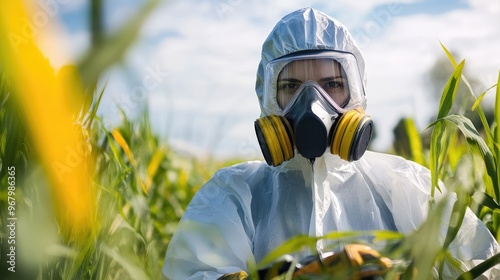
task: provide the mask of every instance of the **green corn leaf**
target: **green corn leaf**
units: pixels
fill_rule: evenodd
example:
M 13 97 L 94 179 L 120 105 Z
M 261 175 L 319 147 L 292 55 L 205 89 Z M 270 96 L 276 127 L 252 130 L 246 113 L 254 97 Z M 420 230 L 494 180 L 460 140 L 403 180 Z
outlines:
M 471 109 L 472 110 L 476 110 L 480 118 L 481 123 L 482 123 L 487 140 L 489 144 L 490 149 L 494 149 L 494 138 L 491 131 L 488 121 L 480 104 L 485 95 L 488 91 L 496 86 L 497 85 L 493 85 L 481 94 L 474 103 Z M 469 90 L 472 94 L 473 97 L 476 98 L 472 91 L 469 84 Z
M 408 138 L 411 155 L 412 160 L 424 166 L 426 166 L 425 158 L 423 148 L 422 141 L 419 133 L 414 122 L 412 118 L 406 118 L 404 121 L 406 131 Z
M 88 129 L 91 127 L 93 122 L 96 117 L 97 111 L 98 109 L 104 93 L 107 83 L 99 93 L 97 101 L 94 103 L 90 112 L 87 116 L 84 121 L 84 124 L 87 128 Z
M 500 263 L 500 253 L 495 255 L 483 262 L 473 268 L 469 271 L 463 274 L 459 277 L 455 280 L 458 280 L 475 279 L 494 266 Z
M 282 256 L 288 254 L 296 252 L 306 247 L 314 248 L 318 239 L 319 238 L 312 237 L 305 235 L 297 235 L 290 239 L 285 242 L 266 255 L 266 256 L 258 265 L 258 267 L 265 267 L 278 259 Z
M 478 114 L 488 140 L 488 143 L 491 143 L 490 147 L 493 149 L 494 144 L 492 144 L 494 141 L 489 125 L 483 110 L 479 104 L 483 98 L 486 92 L 495 86 L 492 86 L 480 95 L 472 107 L 472 110 L 476 110 Z M 456 61 L 450 52 L 446 48 L 441 42 L 441 46 L 445 52 L 448 58 L 454 67 L 458 67 Z M 475 94 L 469 82 L 462 73 L 461 77 L 464 83 L 467 87 L 472 97 L 476 99 Z
M 453 56 L 442 43 L 440 43 L 448 58 L 452 64 L 455 69 L 457 66 L 456 60 L 455 60 Z M 461 77 L 464 83 L 467 87 L 468 88 L 470 93 L 475 100 L 476 97 L 472 88 L 469 82 L 466 77 L 462 74 Z M 484 113 L 483 114 L 484 116 Z
M 431 195 L 434 196 L 435 188 L 438 188 L 439 169 L 441 165 L 440 159 L 446 150 L 442 146 L 442 141 L 445 131 L 446 126 L 437 121 L 430 125 L 434 127 L 431 137 L 430 154 L 430 160 L 431 180 L 432 184 Z M 457 91 L 465 61 L 463 60 L 459 65 L 458 64 L 450 77 L 444 89 L 440 102 L 437 119 L 439 120 L 448 114 L 452 106 Z M 443 47 L 448 56 L 451 57 L 450 60 L 454 61 L 449 52 Z
M 100 128 L 105 132 L 105 136 L 110 149 L 112 151 L 113 157 L 113 161 L 119 166 L 120 170 L 124 171 L 128 169 L 127 165 L 124 160 L 118 147 L 115 143 L 112 137 L 110 132 L 107 131 L 102 120 L 98 119 L 97 118 Z
M 494 186 L 496 186 L 498 186 L 498 182 L 497 167 L 492 153 L 487 145 L 470 120 L 464 116 L 460 115 L 451 115 L 443 118 L 442 120 L 444 120 L 455 125 L 462 133 L 466 138 L 468 144 L 471 151 L 476 153 L 480 155 L 483 159 L 488 174 L 492 180 Z M 495 197 L 498 198 L 500 197 L 499 189 L 496 187 L 494 191 L 495 191 Z M 437 120 L 436 122 L 441 121 Z
M 430 159 L 431 181 L 432 185 L 431 192 L 431 196 L 434 197 L 435 189 L 436 187 L 439 188 L 438 186 L 439 170 L 438 172 L 439 166 L 439 157 L 441 153 L 441 144 L 442 134 L 444 133 L 444 129 L 442 123 L 438 122 L 429 125 L 429 126 L 435 125 L 431 135 L 430 154 Z
M 471 198 L 477 203 L 481 205 L 489 208 L 493 210 L 498 209 L 500 210 L 500 205 L 495 201 L 493 197 L 486 193 L 482 193 L 478 192 L 479 193 L 475 193 Z
M 447 195 L 433 207 L 426 220 L 420 225 L 418 229 L 409 235 L 407 237 L 403 245 L 409 252 L 413 261 L 412 266 L 418 274 L 406 279 L 429 279 L 438 257 L 442 250 L 438 240 L 436 238 L 441 230 L 443 223 L 443 217 L 445 210 L 448 206 L 450 195 Z
M 499 72 L 498 79 L 497 83 L 495 101 L 494 120 L 496 124 L 493 145 L 493 149 L 496 160 L 496 173 L 497 179 L 500 178 L 500 110 L 500 70 Z M 500 186 L 498 180 L 494 184 L 495 192 L 497 201 L 500 201 Z
M 400 232 L 384 230 L 379 230 L 375 231 L 371 231 L 370 233 L 375 237 L 374 241 L 391 240 L 395 240 L 404 238 L 404 234 L 400 233 Z
M 431 196 L 434 197 L 436 187 L 440 191 L 441 191 L 439 187 L 438 182 L 441 172 L 440 172 L 442 164 L 443 156 L 445 154 L 444 150 L 447 150 L 443 146 L 443 141 L 446 128 L 446 123 L 440 122 L 435 123 L 430 125 L 435 125 L 431 135 L 430 154 L 430 160 L 429 164 L 431 172 Z
M 437 119 L 442 118 L 448 114 L 453 104 L 460 80 L 465 61 L 464 59 L 455 69 L 447 82 L 442 95 L 441 99 Z
M 456 69 L 457 65 L 456 61 L 452 55 L 444 45 L 440 41 L 440 44 L 448 58 L 452 64 Z
M 492 86 L 482 93 L 477 99 L 473 105 L 471 109 L 471 110 L 475 110 L 477 111 L 484 129 L 484 132 L 486 136 L 488 145 L 492 151 L 493 149 L 494 151 L 495 143 L 496 143 L 487 119 L 480 105 L 480 103 L 488 91 L 498 85 L 498 82 L 497 84 Z M 472 93 L 472 89 L 470 89 L 471 93 Z M 473 93 L 472 95 L 473 95 L 475 99 L 475 97 Z
M 132 279 L 149 279 L 149 277 L 144 273 L 142 269 L 133 263 L 131 262 L 125 257 L 115 250 L 106 246 L 107 245 L 102 245 L 101 249 L 103 253 L 109 257 L 114 261 L 120 265 L 129 275 Z
M 494 236 L 497 240 L 500 239 L 500 230 L 499 232 L 500 224 L 500 211 L 499 209 L 495 209 L 491 214 L 492 225 L 495 232 L 493 233 L 495 234 Z
M 496 84 L 492 86 L 484 91 L 484 92 L 479 95 L 471 108 L 471 110 L 475 110 L 476 108 L 481 102 L 484 97 L 488 91 L 496 87 L 498 85 Z
M 448 229 L 445 241 L 443 246 L 443 250 L 447 250 L 452 241 L 454 240 L 462 224 L 468 205 L 470 201 L 468 194 L 462 191 L 457 193 L 458 198 L 453 207 L 451 215 Z

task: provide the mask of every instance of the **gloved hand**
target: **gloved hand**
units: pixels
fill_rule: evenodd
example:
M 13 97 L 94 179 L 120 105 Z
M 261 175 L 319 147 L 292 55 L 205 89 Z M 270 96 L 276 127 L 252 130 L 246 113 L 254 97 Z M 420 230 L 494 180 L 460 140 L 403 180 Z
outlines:
M 335 253 L 324 253 L 319 256 L 311 256 L 295 264 L 293 278 L 303 275 L 331 275 L 337 277 L 336 279 L 348 279 L 357 280 L 380 279 L 392 266 L 391 260 L 381 256 L 379 252 L 366 245 L 360 244 L 347 244 L 341 252 Z M 280 261 L 276 263 L 271 267 L 259 271 L 259 280 L 268 280 L 275 279 L 289 270 L 291 265 L 294 263 L 292 257 L 287 255 Z M 249 279 L 245 272 L 238 272 L 224 275 L 217 280 L 244 280 Z
M 245 271 L 239 271 L 241 272 L 231 273 L 225 274 L 217 279 L 218 280 L 245 280 L 250 279 Z
M 329 274 L 340 277 L 343 279 L 378 279 L 376 278 L 383 275 L 391 268 L 392 264 L 390 259 L 381 256 L 379 252 L 366 245 L 360 244 L 349 244 L 345 246 L 344 250 L 338 253 L 333 253 L 323 254 L 320 259 L 314 258 L 297 269 L 293 275 L 294 277 L 306 274 Z

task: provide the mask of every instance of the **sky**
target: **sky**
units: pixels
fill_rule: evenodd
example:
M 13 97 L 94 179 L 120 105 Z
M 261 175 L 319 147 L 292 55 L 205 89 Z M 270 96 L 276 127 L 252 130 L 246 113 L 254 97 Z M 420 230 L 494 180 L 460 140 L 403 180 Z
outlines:
M 257 67 L 263 42 L 274 26 L 283 16 L 297 9 L 309 6 L 320 10 L 341 21 L 352 33 L 363 53 L 367 67 L 367 113 L 371 115 L 375 124 L 377 136 L 372 143 L 371 150 L 386 152 L 392 144 L 392 130 L 401 117 L 413 117 L 421 131 L 426 127 L 437 108 L 426 74 L 437 59 L 445 57 L 440 43 L 458 55 L 457 60 L 466 59 L 466 71 L 478 78 L 483 91 L 495 83 L 500 69 L 500 0 L 459 0 L 429 1 L 407 0 L 397 1 L 377 0 L 361 1 L 339 0 L 294 1 L 284 0 L 269 1 L 259 0 L 179 0 L 163 2 L 151 15 L 143 27 L 138 41 L 132 46 L 124 60 L 105 74 L 101 81 L 107 83 L 104 97 L 99 113 L 109 127 L 119 122 L 118 106 L 133 116 L 147 101 L 154 130 L 167 139 L 170 145 L 193 155 L 204 157 L 211 154 L 217 157 L 262 158 L 255 135 L 253 122 L 261 115 L 254 88 Z M 87 0 L 48 0 L 37 2 L 41 10 L 54 14 L 66 39 L 66 44 L 50 45 L 43 47 L 56 67 L 78 57 L 88 48 L 90 39 L 87 16 L 89 8 Z M 105 7 L 105 26 L 109 33 L 128 20 L 145 1 L 123 0 L 103 0 Z

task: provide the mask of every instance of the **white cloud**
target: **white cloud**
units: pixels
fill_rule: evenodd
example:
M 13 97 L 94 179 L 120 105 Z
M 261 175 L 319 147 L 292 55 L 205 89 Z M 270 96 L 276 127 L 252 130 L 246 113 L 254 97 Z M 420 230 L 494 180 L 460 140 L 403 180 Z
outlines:
M 496 15 L 500 14 L 500 2 L 496 0 L 467 0 L 468 4 L 472 6 L 476 10 L 487 13 Z M 496 21 L 500 21 L 500 17 L 496 17 Z
M 368 109 L 382 129 L 376 142 L 381 149 L 386 148 L 391 141 L 390 137 L 392 127 L 400 116 L 410 116 L 416 118 L 422 130 L 428 123 L 430 115 L 437 111 L 437 104 L 430 102 L 431 98 L 425 83 L 425 75 L 438 56 L 446 57 L 439 44 L 439 40 L 449 49 L 460 54 L 460 60 L 465 58 L 468 72 L 483 80 L 484 89 L 492 85 L 500 67 L 500 57 L 497 53 L 500 49 L 500 25 L 494 23 L 498 21 L 498 13 L 486 12 L 482 7 L 468 10 L 464 9 L 457 10 L 438 16 L 419 14 L 396 18 L 383 34 L 365 47 L 365 53 L 368 64 L 368 83 L 371 102 Z

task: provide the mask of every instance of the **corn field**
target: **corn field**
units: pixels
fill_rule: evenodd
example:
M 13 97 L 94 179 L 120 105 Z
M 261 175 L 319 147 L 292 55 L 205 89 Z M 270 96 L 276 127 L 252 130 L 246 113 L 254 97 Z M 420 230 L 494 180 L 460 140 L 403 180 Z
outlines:
M 106 88 L 97 86 L 99 77 L 106 69 L 120 60 L 134 41 L 143 22 L 159 2 L 151 0 L 132 18 L 112 34 L 105 36 L 99 32 L 98 9 L 91 11 L 94 27 L 93 44 L 81 60 L 65 67 L 56 73 L 31 37 L 15 38 L 19 44 L 12 44 L 12 34 L 22 34 L 20 20 L 26 13 L 20 1 L 3 1 L 0 5 L 0 216 L 1 231 L 0 279 L 160 279 L 163 260 L 168 243 L 189 202 L 198 189 L 221 167 L 233 164 L 236 160 L 222 162 L 183 157 L 170 148 L 168 142 L 152 130 L 147 104 L 138 117 L 131 119 L 121 110 L 121 123 L 109 128 L 97 113 L 102 96 L 106 94 Z M 428 240 L 434 236 L 439 227 L 443 205 L 430 200 L 433 213 L 415 233 L 408 235 L 392 232 L 373 232 L 377 242 L 384 242 L 385 246 L 381 253 L 394 260 L 403 260 L 386 276 L 389 280 L 397 273 L 403 274 L 403 279 L 429 279 L 433 268 L 440 270 L 444 261 L 451 259 L 447 247 L 456 234 L 467 207 L 471 208 L 496 238 L 500 241 L 500 128 L 500 88 L 496 84 L 478 94 L 472 90 L 462 72 L 465 61 L 457 62 L 443 45 L 444 53 L 455 68 L 444 88 L 435 120 L 423 132 L 417 129 L 411 118 L 404 121 L 408 151 L 401 155 L 428 167 L 432 172 L 433 192 L 439 192 L 438 182 L 442 181 L 457 197 L 445 244 L 439 247 L 429 248 Z M 467 105 L 479 116 L 482 126 L 476 128 L 466 116 L 450 113 L 459 83 L 467 86 L 477 102 Z M 252 268 L 256 270 L 277 260 L 281 256 L 317 242 L 317 238 L 299 236 L 273 251 L 263 262 Z M 499 254 L 462 275 L 461 279 L 472 279 L 500 261 Z M 495 95 L 494 120 L 488 123 L 480 103 L 484 95 Z M 324 238 L 353 241 L 364 233 L 347 232 L 327 234 Z M 423 145 L 422 136 L 430 132 L 430 145 Z

